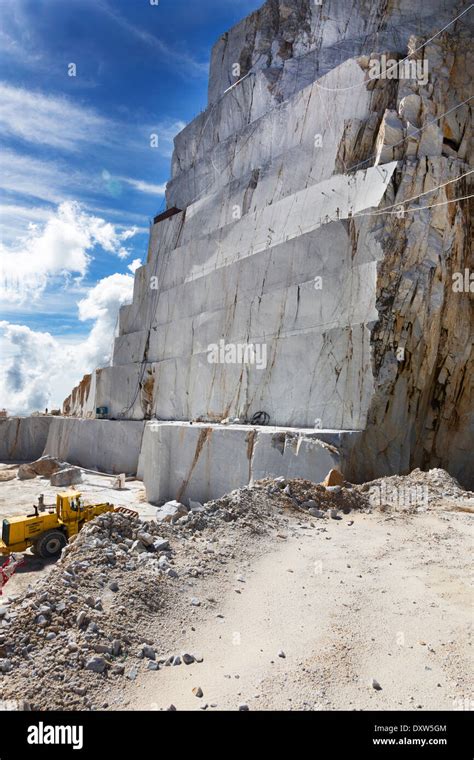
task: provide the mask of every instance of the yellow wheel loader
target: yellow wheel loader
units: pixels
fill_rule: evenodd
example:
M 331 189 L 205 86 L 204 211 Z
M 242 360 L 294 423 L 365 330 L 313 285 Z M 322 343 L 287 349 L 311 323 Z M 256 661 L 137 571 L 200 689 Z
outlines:
M 31 547 L 34 554 L 46 559 L 58 557 L 68 541 L 70 537 L 78 533 L 85 523 L 91 520 L 96 516 L 105 512 L 116 511 L 138 516 L 136 512 L 108 503 L 88 505 L 84 504 L 80 492 L 75 491 L 67 493 L 58 493 L 56 499 L 56 507 L 45 507 L 43 496 L 39 496 L 38 505 L 34 505 L 34 514 L 14 516 L 3 519 L 2 528 L 2 536 L 0 542 L 0 555 L 6 555 L 16 552 L 22 552 Z

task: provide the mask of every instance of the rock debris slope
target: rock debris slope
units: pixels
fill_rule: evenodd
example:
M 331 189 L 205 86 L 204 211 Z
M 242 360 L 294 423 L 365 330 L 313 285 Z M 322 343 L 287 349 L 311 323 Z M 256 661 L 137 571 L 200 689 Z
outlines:
M 105 405 L 114 419 L 219 422 L 226 417 L 248 423 L 256 412 L 266 411 L 273 426 L 362 431 L 346 469 L 360 480 L 426 466 L 444 466 L 466 486 L 473 483 L 469 469 L 472 432 L 472 293 L 454 287 L 454 279 L 471 267 L 468 202 L 453 200 L 469 195 L 471 153 L 469 72 L 472 67 L 470 12 L 450 23 L 467 6 L 436 0 L 428 4 L 324 2 L 270 0 L 218 40 L 211 55 L 208 107 L 176 137 L 167 200 L 168 213 L 157 218 L 151 228 L 147 263 L 136 272 L 133 304 L 122 307 L 112 366 L 95 371 L 65 402 L 65 412 L 82 417 Z M 260 346 L 262 361 L 209 361 L 210 346 Z M 405 61 L 393 77 L 394 61 Z

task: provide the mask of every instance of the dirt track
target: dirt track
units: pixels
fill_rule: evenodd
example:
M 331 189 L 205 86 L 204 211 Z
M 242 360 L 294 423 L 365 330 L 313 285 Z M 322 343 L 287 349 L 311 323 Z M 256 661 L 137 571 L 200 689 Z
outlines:
M 351 515 L 349 519 L 327 521 L 325 530 L 299 527 L 286 540 L 270 535 L 248 564 L 233 560 L 219 573 L 204 582 L 194 583 L 189 595 L 217 600 L 197 608 L 190 606 L 188 594 L 177 609 L 175 627 L 168 618 L 166 627 L 186 630 L 170 644 L 170 650 L 200 652 L 204 662 L 142 673 L 123 693 L 127 709 L 165 709 L 172 703 L 179 709 L 199 709 L 207 704 L 209 709 L 235 709 L 244 702 L 252 709 L 458 709 L 472 698 L 472 651 L 470 641 L 470 592 L 466 567 L 472 546 L 468 514 L 439 513 L 407 516 Z M 195 698 L 191 689 L 201 686 L 204 698 Z M 370 685 L 373 677 L 383 686 L 379 692 Z M 237 573 L 245 582 L 235 580 Z M 281 649 L 286 658 L 277 656 Z

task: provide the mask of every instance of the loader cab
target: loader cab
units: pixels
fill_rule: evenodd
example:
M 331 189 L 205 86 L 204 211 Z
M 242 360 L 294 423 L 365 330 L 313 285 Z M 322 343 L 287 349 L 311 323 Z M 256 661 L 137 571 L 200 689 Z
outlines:
M 82 512 L 84 508 L 82 501 L 80 492 L 75 491 L 73 492 L 57 494 L 56 507 L 57 516 L 65 522 L 69 520 L 73 520 L 78 518 L 80 512 Z

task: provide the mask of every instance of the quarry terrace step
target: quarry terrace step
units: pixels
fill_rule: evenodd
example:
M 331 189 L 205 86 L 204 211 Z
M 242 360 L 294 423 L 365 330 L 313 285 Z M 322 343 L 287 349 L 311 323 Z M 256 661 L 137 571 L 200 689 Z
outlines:
M 302 477 L 319 483 L 331 468 L 341 469 L 349 478 L 350 454 L 361 433 L 353 430 L 317 430 L 307 428 L 177 421 L 154 421 L 104 420 L 58 417 L 30 417 L 26 418 L 11 418 L 1 423 L 0 456 L 1 461 L 18 460 L 28 461 L 47 454 L 80 466 L 106 472 L 136 474 L 144 481 L 149 503 L 161 503 L 170 499 L 208 501 L 266 476 Z
M 202 503 L 267 476 L 277 477 L 283 474 L 287 477 L 309 479 L 316 482 L 322 481 L 330 469 L 335 468 L 345 471 L 349 467 L 350 453 L 360 435 L 360 431 L 342 431 L 234 424 L 227 425 L 203 423 L 151 421 L 146 423 L 139 462 L 138 474 L 143 479 L 149 502 L 158 503 L 172 499 L 187 503 L 189 498 Z

